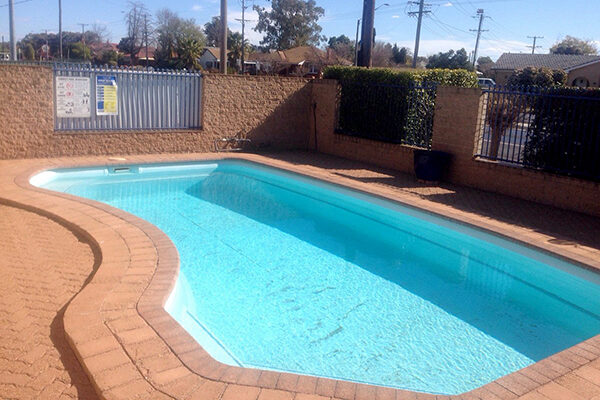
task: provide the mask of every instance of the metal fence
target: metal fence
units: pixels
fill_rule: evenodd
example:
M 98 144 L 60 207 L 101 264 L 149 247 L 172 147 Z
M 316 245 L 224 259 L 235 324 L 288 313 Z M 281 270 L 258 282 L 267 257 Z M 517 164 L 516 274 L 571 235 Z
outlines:
M 478 150 L 476 155 L 483 158 L 546 171 L 600 181 L 600 90 L 583 90 L 572 88 L 512 88 L 496 87 L 484 90 L 480 113 Z
M 201 112 L 202 74 L 184 71 L 166 70 L 109 68 L 78 64 L 56 63 L 53 67 L 54 71 L 55 107 L 55 131 L 130 130 L 161 130 L 201 128 Z M 76 90 L 71 90 L 73 86 L 79 85 L 85 90 L 90 89 L 86 94 L 80 90 L 79 98 L 74 101 L 70 97 Z M 61 77 L 90 78 L 71 82 Z
M 422 85 L 396 85 L 341 81 L 337 114 L 337 125 L 336 132 L 347 135 L 365 138 L 385 142 L 406 144 L 426 148 L 430 148 L 433 126 L 433 121 L 435 105 L 436 85 L 432 84 Z

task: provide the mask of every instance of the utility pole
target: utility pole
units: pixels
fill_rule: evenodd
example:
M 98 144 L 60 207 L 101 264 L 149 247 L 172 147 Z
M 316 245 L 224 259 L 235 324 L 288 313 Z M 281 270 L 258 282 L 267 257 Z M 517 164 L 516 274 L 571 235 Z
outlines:
M 14 22 L 14 0 L 9 0 L 8 4 L 9 6 L 9 29 L 10 51 L 10 59 L 13 61 L 17 61 L 16 42 Z
M 82 43 L 85 44 L 85 26 L 90 25 L 88 24 L 82 23 L 78 23 L 82 28 Z
M 245 5 L 245 0 L 241 0 L 242 4 L 242 18 L 238 20 L 236 17 L 236 21 L 240 21 L 242 25 L 242 38 L 241 59 L 241 72 L 243 76 L 245 72 L 245 22 L 250 20 L 245 19 L 245 10 L 249 7 Z
M 416 68 L 419 50 L 420 38 L 422 19 L 423 15 L 428 13 L 431 11 L 424 9 L 426 5 L 423 0 L 416 2 L 414 1 L 410 4 L 418 4 L 420 9 L 416 12 L 409 12 L 408 15 L 412 16 L 417 15 L 418 18 L 416 35 L 412 66 L 412 68 Z
M 145 55 L 146 67 L 148 67 L 148 34 L 147 19 L 147 15 L 148 14 L 144 13 L 144 30 L 145 50 Z
M 63 46 L 62 25 L 62 0 L 58 0 L 59 16 L 59 46 L 60 60 L 63 61 Z
M 227 74 L 227 12 L 227 0 L 221 0 L 221 25 L 220 56 L 220 72 L 223 74 Z
M 535 52 L 536 48 L 540 48 L 543 46 L 536 45 L 537 38 L 538 39 L 542 39 L 545 37 L 541 36 L 527 36 L 528 38 L 533 39 L 533 45 L 531 46 L 526 46 L 532 48 L 532 53 L 530 54 L 535 54 Z
M 360 17 L 357 21 L 356 33 L 355 42 L 354 66 L 358 66 L 358 42 L 360 22 L 361 21 Z
M 373 43 L 373 30 L 374 22 L 375 0 L 364 0 L 363 3 L 362 26 L 361 37 L 361 48 L 358 59 L 358 66 L 369 67 L 371 66 L 371 59 Z
M 474 16 L 474 18 L 479 18 L 479 25 L 477 30 L 470 29 L 472 30 L 469 31 L 476 32 L 477 32 L 477 36 L 476 41 L 473 58 L 473 67 L 475 68 L 476 63 L 477 59 L 477 55 L 480 39 L 481 34 L 482 32 L 486 32 L 489 30 L 482 30 L 482 24 L 485 17 L 484 14 L 484 10 L 482 9 L 478 9 L 477 12 L 477 16 Z

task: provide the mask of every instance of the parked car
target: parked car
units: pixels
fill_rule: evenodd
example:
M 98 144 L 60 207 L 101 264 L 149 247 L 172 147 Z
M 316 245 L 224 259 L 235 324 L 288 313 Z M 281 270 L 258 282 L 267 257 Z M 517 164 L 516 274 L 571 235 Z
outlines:
M 478 83 L 481 88 L 492 88 L 496 86 L 496 82 L 493 79 L 489 78 L 478 78 Z

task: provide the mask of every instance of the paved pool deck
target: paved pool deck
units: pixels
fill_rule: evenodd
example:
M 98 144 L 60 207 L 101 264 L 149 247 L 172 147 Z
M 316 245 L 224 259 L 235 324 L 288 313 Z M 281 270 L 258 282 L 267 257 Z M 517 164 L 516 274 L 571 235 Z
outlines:
M 430 185 L 417 182 L 412 176 L 338 158 L 313 153 L 293 152 L 263 156 L 243 154 L 193 154 L 98 157 L 0 161 L 0 353 L 0 398 L 215 399 L 233 400 L 416 399 L 600 399 L 600 335 L 475 390 L 458 396 L 439 396 L 300 375 L 226 366 L 212 359 L 161 307 L 175 281 L 179 267 L 177 251 L 167 236 L 147 222 L 109 206 L 63 194 L 52 193 L 30 186 L 27 178 L 40 170 L 57 167 L 197 160 L 231 157 L 248 159 L 348 186 L 482 227 L 521 242 L 550 251 L 600 271 L 600 219 L 508 197 L 448 184 Z

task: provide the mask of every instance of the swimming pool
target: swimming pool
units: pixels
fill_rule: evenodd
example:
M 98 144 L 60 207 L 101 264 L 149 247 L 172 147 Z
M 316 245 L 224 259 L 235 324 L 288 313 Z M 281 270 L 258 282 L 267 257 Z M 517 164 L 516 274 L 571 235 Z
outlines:
M 181 257 L 181 276 L 168 305 L 170 311 L 214 357 L 229 364 L 303 373 L 435 393 L 457 394 L 479 386 L 597 334 L 600 329 L 598 314 L 598 276 L 558 259 L 474 229 L 400 205 L 324 183 L 246 162 L 221 160 L 217 163 L 132 166 L 49 171 L 32 178 L 33 184 L 102 201 L 138 215 L 160 227 L 175 242 Z

